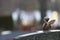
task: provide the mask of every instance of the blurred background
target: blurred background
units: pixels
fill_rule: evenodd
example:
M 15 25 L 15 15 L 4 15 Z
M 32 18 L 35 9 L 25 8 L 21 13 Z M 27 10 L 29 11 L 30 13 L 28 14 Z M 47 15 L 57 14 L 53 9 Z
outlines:
M 51 20 L 55 20 L 55 23 L 52 25 L 51 29 L 60 29 L 60 0 L 0 0 L 0 40 L 4 40 L 8 38 L 8 39 L 14 37 L 18 36 L 18 35 L 25 34 L 25 33 L 34 32 L 34 31 L 42 30 L 43 27 L 42 26 L 44 22 L 43 22 L 43 19 L 44 17 L 49 17 L 50 19 L 49 21 Z M 55 37 L 54 35 L 56 35 L 56 34 L 52 34 L 53 36 L 50 36 L 51 38 L 53 38 L 53 36 Z M 57 40 L 58 40 L 59 36 L 56 36 L 57 37 Z M 48 37 L 49 35 L 47 36 Z M 49 39 L 46 39 L 49 40 Z M 50 39 L 53 40 L 53 39 Z M 3 35 L 1 36 L 1 35 Z M 39 35 L 39 36 L 41 36 Z M 43 39 L 43 37 L 42 38 Z M 8 35 L 9 34 L 9 35 Z M 59 34 L 58 34 L 59 35 Z M 45 36 L 46 37 L 46 36 Z M 35 38 L 35 37 L 34 37 Z M 55 39 L 55 38 L 54 39 Z M 44 39 L 45 40 L 45 39 Z
M 17 30 L 18 28 L 22 29 L 23 26 L 23 29 L 25 30 L 24 28 L 28 27 L 28 26 L 26 26 L 27 25 L 31 26 L 31 29 L 33 27 L 33 30 L 35 28 L 35 29 L 39 29 L 39 30 L 42 29 L 42 26 L 41 25 L 43 24 L 43 19 L 46 16 L 50 18 L 50 20 L 52 20 L 55 19 L 56 20 L 54 24 L 54 27 L 53 28 L 57 29 L 60 28 L 60 0 L 0 0 L 0 30 Z M 28 16 L 26 16 L 26 15 L 32 16 L 29 18 L 29 20 L 27 20 L 28 18 L 27 18 Z M 36 27 L 33 27 L 33 26 L 36 26 Z M 33 24 L 33 26 L 31 26 Z M 22 14 L 20 15 L 20 14 Z M 21 17 L 19 18 L 19 17 Z M 31 23 L 33 23 L 31 24 Z M 25 15 L 25 16 L 24 16 Z M 34 18 L 35 18 L 35 19 Z M 34 19 L 34 20 L 33 19 Z M 24 25 L 25 25 L 25 26 Z M 25 27 L 26 26 L 26 27 Z M 28 28 L 27 28 L 28 29 Z

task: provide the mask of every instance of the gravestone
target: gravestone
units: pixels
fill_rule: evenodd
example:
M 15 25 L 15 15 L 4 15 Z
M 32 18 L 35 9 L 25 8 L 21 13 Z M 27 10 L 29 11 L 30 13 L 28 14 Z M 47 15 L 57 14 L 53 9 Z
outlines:
M 16 39 L 13 40 L 60 40 L 60 32 L 48 32 L 50 33 L 45 33 L 33 35 L 28 36 Z

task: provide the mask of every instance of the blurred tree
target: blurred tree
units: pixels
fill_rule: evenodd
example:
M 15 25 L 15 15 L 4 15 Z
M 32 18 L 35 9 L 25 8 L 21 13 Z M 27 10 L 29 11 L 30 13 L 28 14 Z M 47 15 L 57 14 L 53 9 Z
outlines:
M 13 24 L 11 16 L 3 16 L 5 17 L 0 17 L 0 29 L 5 30 L 12 30 L 13 28 Z
M 43 19 L 46 15 L 47 6 L 46 1 L 48 0 L 39 0 L 40 4 L 41 8 L 40 6 L 41 16 L 41 24 L 43 24 Z

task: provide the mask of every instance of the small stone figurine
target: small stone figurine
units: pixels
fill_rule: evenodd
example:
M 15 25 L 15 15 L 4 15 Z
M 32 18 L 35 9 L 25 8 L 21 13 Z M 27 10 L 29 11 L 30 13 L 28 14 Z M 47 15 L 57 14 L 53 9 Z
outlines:
M 48 17 L 44 17 L 44 19 L 43 30 L 47 30 L 51 29 L 51 23 L 52 25 L 55 21 L 56 20 L 51 20 L 50 22 Z

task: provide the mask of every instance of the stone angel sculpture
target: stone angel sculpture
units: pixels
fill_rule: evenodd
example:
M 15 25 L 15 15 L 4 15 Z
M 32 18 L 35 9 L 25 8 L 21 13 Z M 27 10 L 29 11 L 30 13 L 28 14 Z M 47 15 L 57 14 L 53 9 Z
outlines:
M 56 20 L 51 20 L 50 22 L 48 17 L 44 17 L 43 29 L 43 30 L 47 30 L 51 29 L 52 26 L 51 26 L 55 21 Z

